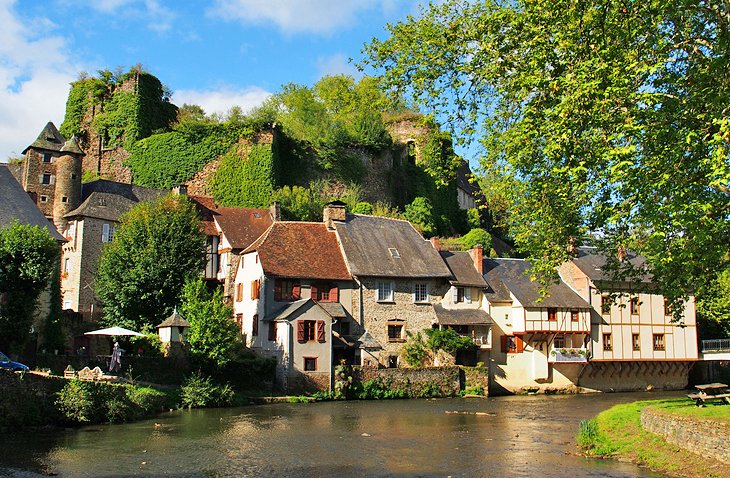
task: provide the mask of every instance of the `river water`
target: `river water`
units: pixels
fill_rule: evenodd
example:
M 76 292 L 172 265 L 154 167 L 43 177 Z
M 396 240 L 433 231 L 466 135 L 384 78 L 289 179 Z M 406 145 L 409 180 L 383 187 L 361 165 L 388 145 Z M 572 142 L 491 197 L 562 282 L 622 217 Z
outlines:
M 634 393 L 567 396 L 527 396 L 480 399 L 396 400 L 282 404 L 225 409 L 178 411 L 161 415 L 152 420 L 120 425 L 93 426 L 76 429 L 6 433 L 0 440 L 0 476 L 34 477 L 40 474 L 57 474 L 64 477 L 88 476 L 99 477 L 145 476 L 158 477 L 333 477 L 338 476 L 395 477 L 654 477 L 659 476 L 630 464 L 612 461 L 586 459 L 575 455 L 575 436 L 579 420 L 589 418 L 615 404 L 681 395 L 677 393 Z

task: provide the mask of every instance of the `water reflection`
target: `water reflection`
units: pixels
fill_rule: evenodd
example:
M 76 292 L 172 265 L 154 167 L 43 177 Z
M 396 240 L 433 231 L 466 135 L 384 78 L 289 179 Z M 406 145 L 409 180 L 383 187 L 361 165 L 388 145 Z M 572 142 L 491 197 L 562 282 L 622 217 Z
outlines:
M 20 454 L 0 457 L 0 474 L 13 468 L 18 476 L 33 476 L 37 473 L 54 472 L 62 476 L 171 476 L 175 477 L 292 476 L 310 477 L 333 476 L 419 476 L 562 477 L 567 476 L 641 477 L 656 476 L 628 464 L 598 460 L 588 460 L 572 455 L 577 422 L 617 403 L 663 397 L 668 394 L 608 394 L 599 396 L 507 397 L 482 400 L 430 400 L 288 404 L 216 410 L 176 412 L 158 417 L 154 420 L 125 425 L 94 427 L 57 432 L 25 433 L 12 437 L 13 446 Z M 8 443 L 0 441 L 0 446 L 7 450 Z

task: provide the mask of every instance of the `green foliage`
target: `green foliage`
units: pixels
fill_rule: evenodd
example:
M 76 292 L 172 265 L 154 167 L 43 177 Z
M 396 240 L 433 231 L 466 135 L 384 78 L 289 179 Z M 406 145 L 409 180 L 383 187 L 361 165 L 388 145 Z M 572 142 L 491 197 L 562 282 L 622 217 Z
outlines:
M 372 213 L 373 216 L 384 217 L 388 217 L 396 219 L 404 219 L 403 214 L 398 209 L 394 207 L 390 204 L 386 202 L 381 201 L 377 201 L 373 206 Z
M 121 222 L 112 242 L 107 244 L 103 249 L 95 282 L 95 292 L 104 304 L 104 324 L 110 326 L 117 325 L 139 330 L 146 325 L 154 327 L 170 314 L 177 302 L 186 280 L 199 274 L 203 264 L 205 240 L 194 206 L 184 197 L 169 195 L 155 201 L 140 203 L 120 218 Z
M 698 329 L 701 339 L 709 339 L 726 338 L 730 337 L 730 269 L 722 271 L 718 274 L 716 280 L 709 283 L 706 288 L 698 293 L 696 302 L 697 312 Z
M 272 199 L 280 203 L 283 218 L 287 220 L 308 221 L 318 222 L 322 220 L 324 207 L 327 203 L 337 200 L 345 202 L 348 210 L 354 209 L 360 200 L 360 187 L 355 184 L 350 184 L 343 189 L 341 188 L 336 191 L 330 190 L 326 181 L 312 181 L 308 187 L 294 186 L 285 186 L 275 192 Z
M 195 373 L 188 377 L 181 388 L 181 395 L 182 405 L 189 408 L 220 407 L 232 404 L 235 396 L 232 387 L 228 384 L 219 385 L 214 383 L 211 377 L 206 377 L 199 373 Z
M 436 222 L 433 216 L 433 207 L 429 199 L 422 197 L 416 197 L 412 202 L 406 206 L 404 215 L 406 219 L 410 221 L 424 236 L 429 237 L 436 233 Z
M 427 356 L 425 345 L 422 334 L 419 332 L 414 335 L 409 335 L 409 339 L 402 349 L 401 356 L 410 367 L 422 367 Z
M 242 345 L 240 333 L 236 324 L 231 320 L 232 314 L 231 306 L 224 305 L 222 291 L 219 287 L 212 295 L 207 289 L 202 279 L 198 277 L 185 283 L 181 297 L 180 315 L 190 324 L 187 334 L 187 341 L 190 346 L 191 354 L 206 363 L 219 368 L 224 367 L 233 359 L 235 350 Z
M 358 202 L 355 206 L 351 211 L 353 214 L 357 214 L 372 215 L 374 210 L 374 208 L 372 204 L 368 202 Z
M 62 326 L 62 303 L 60 279 L 60 266 L 53 267 L 49 283 L 50 295 L 49 311 L 45 321 L 41 332 L 43 339 L 42 348 L 51 351 L 57 350 L 62 352 L 65 348 L 66 342 Z
M 347 399 L 351 397 L 353 384 L 353 371 L 351 366 L 347 365 L 344 360 L 334 368 L 335 376 L 334 394 L 333 399 Z
M 465 235 L 460 238 L 460 242 L 465 250 L 471 249 L 477 245 L 481 245 L 484 251 L 490 251 L 492 244 L 492 238 L 490 233 L 483 229 L 478 228 L 471 230 Z
M 589 420 L 581 420 L 579 423 L 579 429 L 576 438 L 577 443 L 580 447 L 585 449 L 593 447 L 597 444 L 598 431 L 598 427 L 595 419 L 591 419 Z
M 367 64 L 377 68 L 386 91 L 411 92 L 414 102 L 439 116 L 464 140 L 479 137 L 485 153 L 484 169 L 509 207 L 505 217 L 518 247 L 533 260 L 535 273 L 540 279 L 555 275 L 555 267 L 570 258 L 570 245 L 590 231 L 601 231 L 608 252 L 627 246 L 648 258 L 650 272 L 666 297 L 676 302 L 727 267 L 730 256 L 730 222 L 728 215 L 730 200 L 730 120 L 726 112 L 730 99 L 730 36 L 728 3 L 697 0 L 632 2 L 528 1 L 511 2 L 450 0 L 427 6 L 420 15 L 388 27 L 390 38 L 373 41 L 366 48 Z
M 238 152 L 231 151 L 223 157 L 214 175 L 210 178 L 208 186 L 217 203 L 230 207 L 265 207 L 269 205 L 277 180 L 275 158 L 270 144 L 256 144 L 251 146 L 248 156 L 243 156 Z
M 426 336 L 425 345 L 427 348 L 434 352 L 441 350 L 445 351 L 449 353 L 453 353 L 459 350 L 467 349 L 474 346 L 474 344 L 471 338 L 466 336 L 461 336 L 452 329 L 448 328 L 443 329 L 425 329 L 424 332 Z
M 479 211 L 477 208 L 471 208 L 467 210 L 467 222 L 468 226 L 472 229 L 476 229 L 481 227 L 481 219 Z
M 395 389 L 391 387 L 391 384 L 386 382 L 381 379 L 373 379 L 371 380 L 367 380 L 353 387 L 353 393 L 356 398 L 362 400 L 395 399 L 409 398 L 407 391 L 402 389 Z
M 4 298 L 0 303 L 0 350 L 16 353 L 21 351 L 28 338 L 38 297 L 45 287 L 54 270 L 60 267 L 58 261 L 60 247 L 50 235 L 47 229 L 36 226 L 23 225 L 15 220 L 10 226 L 0 229 L 0 296 Z

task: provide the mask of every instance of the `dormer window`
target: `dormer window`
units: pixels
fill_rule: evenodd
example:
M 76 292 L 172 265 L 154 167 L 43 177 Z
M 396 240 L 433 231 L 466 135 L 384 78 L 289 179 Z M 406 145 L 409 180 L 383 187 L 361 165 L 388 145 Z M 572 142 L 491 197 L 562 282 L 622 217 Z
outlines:
M 400 257 L 398 250 L 395 248 L 390 248 L 388 249 L 391 256 L 393 258 L 399 259 Z

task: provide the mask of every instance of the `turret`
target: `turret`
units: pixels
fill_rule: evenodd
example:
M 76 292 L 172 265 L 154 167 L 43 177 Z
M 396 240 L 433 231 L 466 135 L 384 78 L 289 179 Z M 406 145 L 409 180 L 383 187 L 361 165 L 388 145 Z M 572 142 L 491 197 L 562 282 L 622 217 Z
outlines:
M 80 148 L 74 135 L 72 138 L 65 142 L 60 151 L 62 155 L 56 160 L 56 178 L 53 211 L 53 221 L 58 231 L 63 234 L 67 227 L 67 221 L 64 216 L 79 206 L 81 202 L 81 192 L 82 158 L 84 153 Z

